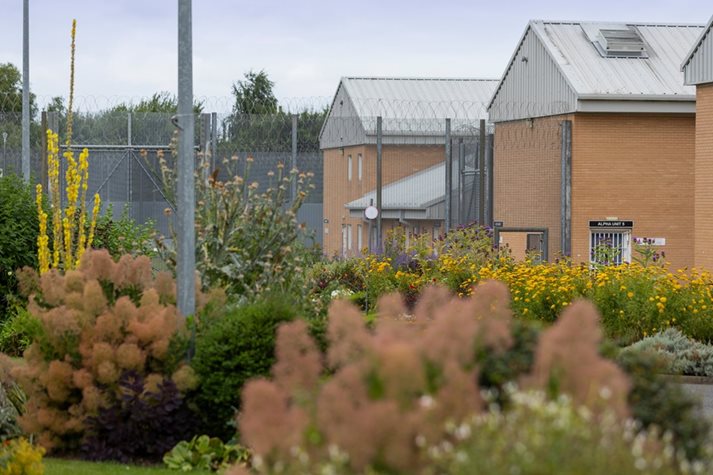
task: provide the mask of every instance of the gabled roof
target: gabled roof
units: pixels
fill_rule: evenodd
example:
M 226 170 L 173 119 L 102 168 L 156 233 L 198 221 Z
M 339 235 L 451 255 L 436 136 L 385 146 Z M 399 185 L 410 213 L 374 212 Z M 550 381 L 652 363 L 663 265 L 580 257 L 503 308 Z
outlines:
M 470 119 L 474 120 L 487 119 L 486 105 L 490 99 L 498 83 L 498 79 L 440 78 L 355 77 L 344 77 L 339 86 L 345 88 L 356 109 L 357 114 L 361 117 L 375 117 L 379 115 L 393 119 L 444 119 L 449 117 L 455 119 Z
M 489 105 L 489 109 L 496 103 L 506 81 L 511 80 L 510 75 L 519 61 L 527 62 L 529 58 L 524 57 L 522 53 L 523 44 L 533 36 L 544 49 L 546 55 L 553 63 L 576 101 L 591 100 L 628 101 L 695 101 L 695 88 L 684 85 L 680 66 L 681 62 L 703 30 L 703 25 L 586 22 L 576 21 L 564 22 L 533 20 L 528 25 L 506 69 L 502 79 Z M 595 45 L 600 30 L 628 28 L 636 32 L 643 41 L 647 55 L 640 57 L 607 57 L 602 55 Z M 542 81 L 544 78 L 514 78 L 523 81 Z
M 321 148 L 371 143 L 376 133 L 376 117 L 382 116 L 382 132 L 385 137 L 408 137 L 408 143 L 420 143 L 421 138 L 443 135 L 445 118 L 452 118 L 453 122 L 475 124 L 482 119 L 487 119 L 487 104 L 498 83 L 496 79 L 364 77 L 345 77 L 341 79 L 320 134 Z M 341 122 L 342 127 L 332 127 L 336 122 Z M 360 127 L 360 133 L 352 132 Z
M 684 73 L 686 84 L 696 84 L 713 81 L 713 35 L 710 34 L 713 29 L 713 15 L 698 38 L 693 44 L 681 65 L 681 69 Z

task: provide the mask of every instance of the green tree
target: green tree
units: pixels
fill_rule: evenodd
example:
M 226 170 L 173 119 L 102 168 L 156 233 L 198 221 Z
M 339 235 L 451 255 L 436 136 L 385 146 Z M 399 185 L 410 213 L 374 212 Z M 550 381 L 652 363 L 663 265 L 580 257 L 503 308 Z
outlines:
M 16 66 L 11 63 L 0 63 L 0 135 L 7 132 L 7 140 L 4 147 L 9 151 L 17 151 L 21 147 L 22 127 L 22 75 Z M 36 116 L 37 110 L 35 94 L 30 94 L 31 143 L 33 147 L 38 143 L 39 137 L 39 127 L 36 123 L 32 122 Z
M 235 102 L 233 109 L 233 114 L 255 114 L 259 115 L 274 114 L 280 110 L 273 90 L 274 86 L 274 82 L 270 80 L 266 72 L 262 70 L 256 73 L 252 70 L 244 74 L 244 79 L 236 82 L 232 87 L 232 92 L 235 98 Z
M 251 71 L 244 74 L 244 78 L 236 82 L 232 87 L 234 102 L 232 113 L 224 122 L 224 126 L 227 130 L 225 141 L 232 150 L 242 152 L 289 152 L 291 148 L 291 136 L 292 122 L 291 115 L 280 107 L 274 93 L 275 84 L 264 70 L 257 72 Z M 327 109 L 313 110 L 306 109 L 298 112 L 298 143 L 301 150 L 317 151 L 321 126 L 326 116 Z

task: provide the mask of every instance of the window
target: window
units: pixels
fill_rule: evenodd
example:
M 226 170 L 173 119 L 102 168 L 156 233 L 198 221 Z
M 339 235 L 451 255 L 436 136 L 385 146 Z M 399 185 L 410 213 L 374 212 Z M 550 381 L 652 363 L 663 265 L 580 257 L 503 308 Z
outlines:
M 350 224 L 346 226 L 347 230 L 347 250 L 352 250 L 352 225 Z
M 363 158 L 361 153 L 359 154 L 358 155 L 358 161 L 357 165 L 358 171 L 358 180 L 362 181 L 363 171 Z
M 594 264 L 607 265 L 617 265 L 631 262 L 631 230 L 608 230 L 594 228 L 590 230 L 590 262 Z
M 347 166 L 348 168 L 347 172 L 348 180 L 351 181 L 352 179 L 352 156 L 350 155 L 348 155 Z
M 360 253 L 362 251 L 363 247 L 362 224 L 358 224 L 357 227 L 357 249 Z

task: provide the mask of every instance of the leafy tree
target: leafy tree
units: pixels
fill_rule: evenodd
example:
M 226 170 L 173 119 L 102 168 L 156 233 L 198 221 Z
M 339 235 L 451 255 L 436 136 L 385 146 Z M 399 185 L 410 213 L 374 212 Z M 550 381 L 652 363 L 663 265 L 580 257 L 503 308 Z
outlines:
M 62 115 L 66 113 L 66 107 L 64 103 L 64 99 L 60 96 L 54 96 L 47 105 L 45 109 L 48 112 L 56 112 Z
M 156 113 L 176 114 L 177 108 L 177 97 L 166 91 L 161 91 L 152 95 L 148 98 L 143 99 L 136 104 L 131 104 L 122 103 L 109 110 L 109 112 Z M 195 114 L 199 114 L 203 112 L 203 103 L 195 100 L 193 108 Z
M 11 63 L 0 63 L 0 134 L 7 133 L 6 149 L 11 156 L 18 153 L 21 146 L 22 128 L 22 75 L 16 66 Z M 38 143 L 39 137 L 39 127 L 36 123 L 31 122 L 30 139 L 33 146 Z M 30 94 L 30 117 L 32 121 L 37 112 L 36 99 L 34 94 Z
M 263 69 L 257 73 L 251 70 L 245 74 L 243 79 L 236 82 L 231 89 L 235 100 L 231 116 L 224 121 L 224 127 L 228 130 L 223 144 L 234 151 L 251 152 L 289 152 L 291 148 L 291 134 L 292 122 L 291 115 L 280 107 L 274 93 L 274 83 Z M 319 110 L 304 110 L 298 113 L 298 138 L 301 149 L 318 151 L 319 132 L 327 112 L 326 108 Z
M 233 109 L 233 114 L 257 114 L 261 115 L 277 113 L 280 109 L 273 91 L 274 82 L 269 79 L 267 73 L 263 70 L 257 73 L 252 70 L 244 74 L 244 79 L 238 81 L 232 87 L 232 92 L 235 98 L 235 103 Z

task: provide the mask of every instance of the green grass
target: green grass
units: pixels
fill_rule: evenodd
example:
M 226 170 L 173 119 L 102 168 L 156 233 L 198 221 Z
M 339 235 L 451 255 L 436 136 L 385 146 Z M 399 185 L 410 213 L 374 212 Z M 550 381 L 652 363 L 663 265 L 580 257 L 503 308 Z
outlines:
M 182 472 L 167 469 L 161 466 L 143 466 L 127 465 L 115 463 L 98 463 L 72 460 L 49 458 L 43 460 L 45 467 L 45 473 L 48 475 L 117 475 L 121 474 L 138 475 L 180 475 Z M 205 475 L 210 474 L 213 472 L 199 471 L 188 472 L 194 475 Z

